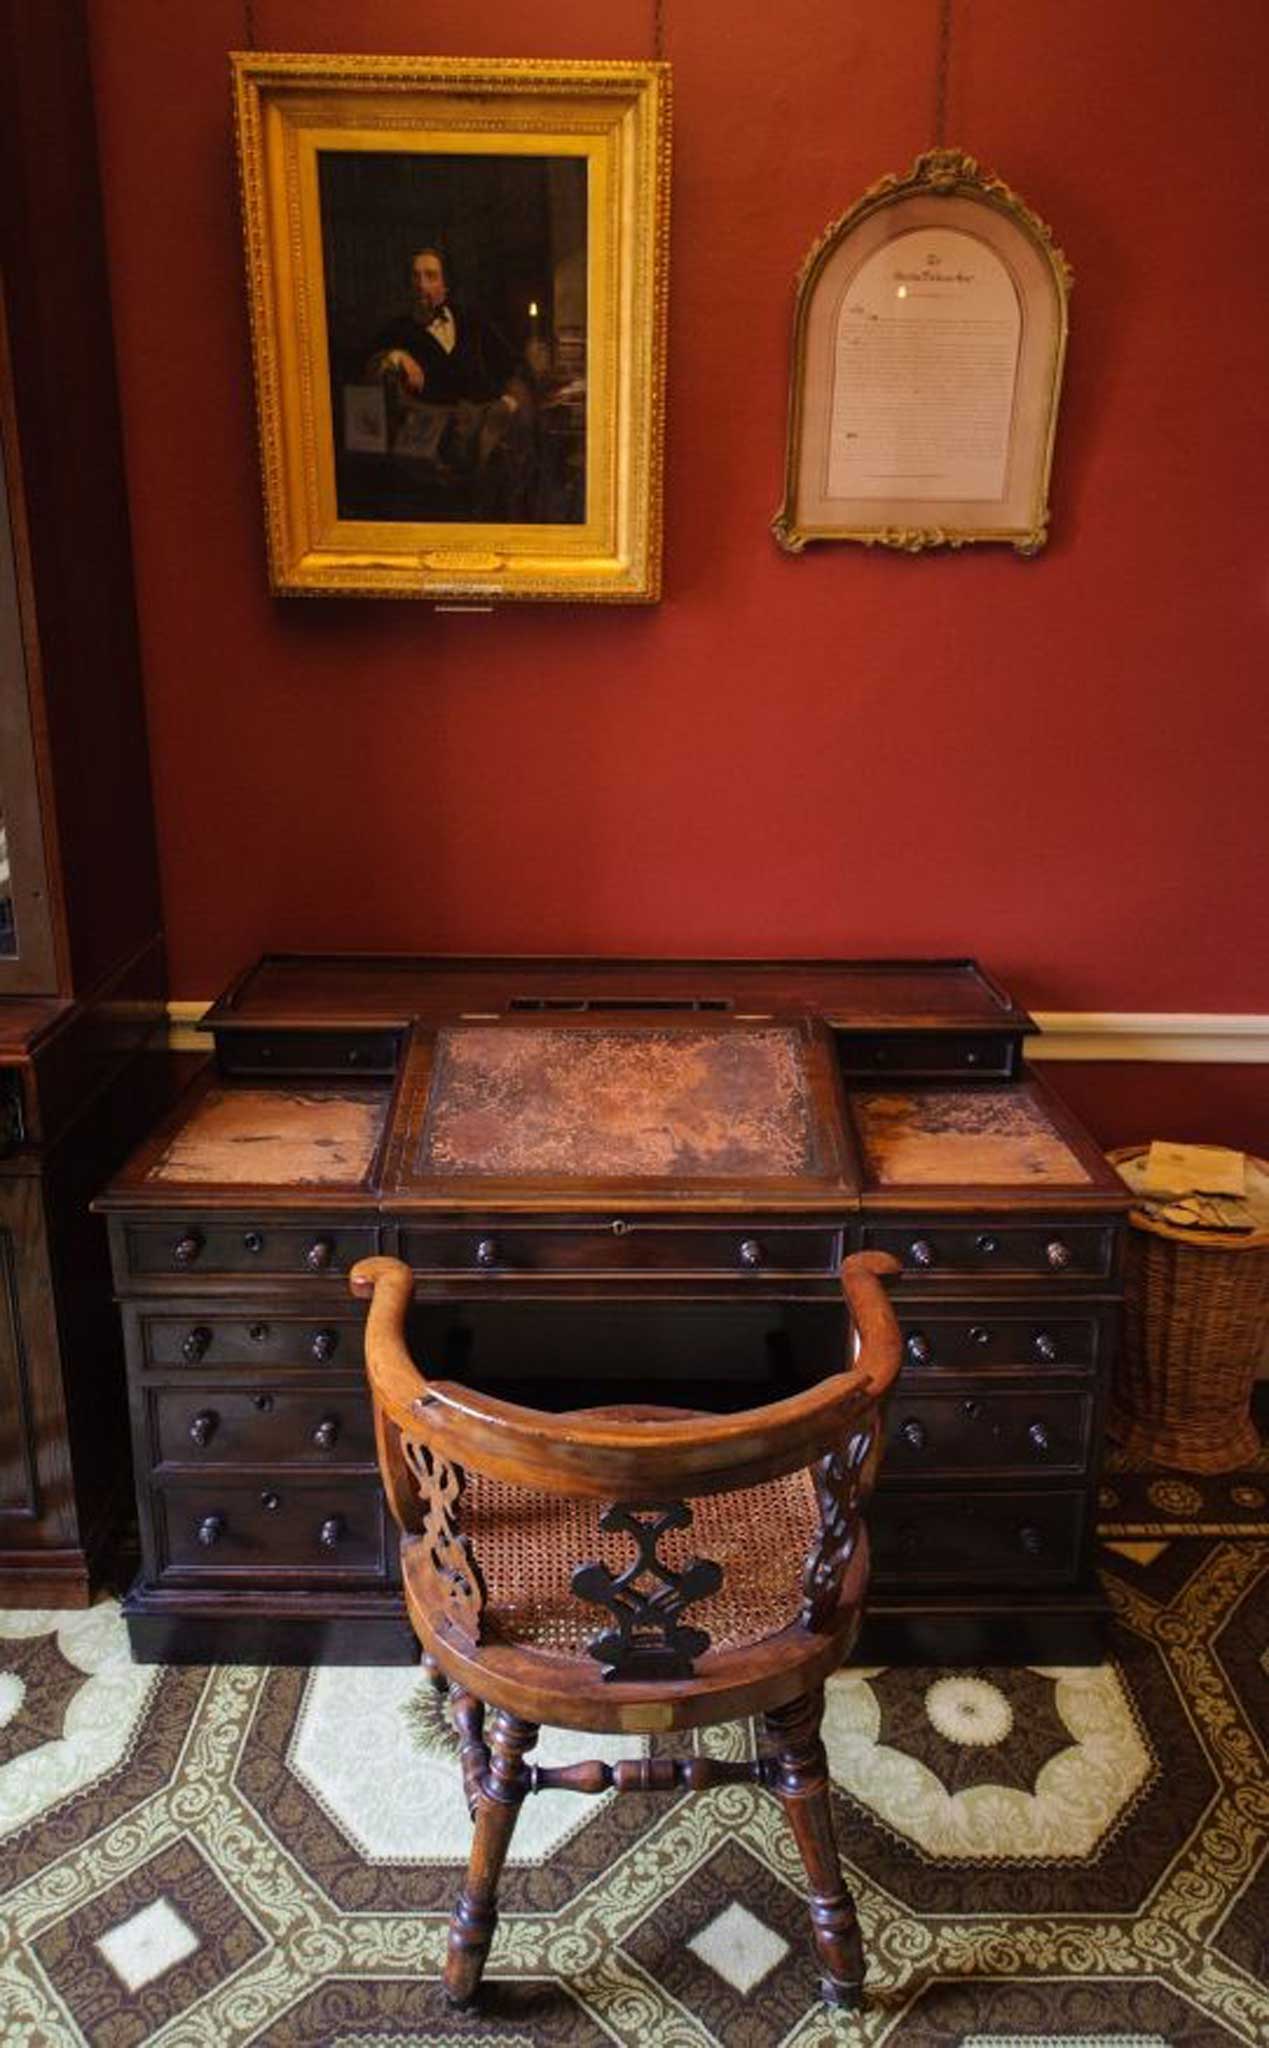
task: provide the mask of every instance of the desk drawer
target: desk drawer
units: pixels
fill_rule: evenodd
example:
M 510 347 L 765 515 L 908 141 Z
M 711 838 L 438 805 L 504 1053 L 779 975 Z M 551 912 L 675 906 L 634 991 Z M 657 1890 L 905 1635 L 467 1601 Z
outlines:
M 370 1471 L 376 1470 L 373 1428 L 367 1391 L 355 1384 L 342 1390 L 185 1386 L 155 1390 L 150 1393 L 151 1439 L 159 1464 L 258 1466 L 358 1467 Z
M 925 1217 L 905 1224 L 866 1220 L 861 1229 L 862 1246 L 891 1253 L 901 1261 L 905 1280 L 960 1276 L 979 1278 L 1043 1276 L 1053 1280 L 1109 1277 L 1114 1267 L 1116 1226 L 1082 1221 L 1028 1224 L 985 1218 L 967 1222 Z
M 269 1579 L 276 1575 L 324 1581 L 345 1576 L 382 1578 L 387 1572 L 385 1513 L 378 1481 L 341 1479 L 318 1485 L 283 1476 L 267 1484 L 209 1480 L 155 1485 L 151 1494 L 161 1579 Z
M 177 1315 L 140 1314 L 141 1361 L 146 1370 L 240 1368 L 247 1373 L 265 1373 L 273 1367 L 312 1368 L 328 1366 L 359 1374 L 363 1368 L 363 1318 L 333 1314 L 298 1317 L 276 1314 L 267 1306 L 258 1314 L 227 1317 L 195 1307 Z
M 841 1257 L 841 1235 L 836 1229 L 741 1223 L 729 1228 L 672 1226 L 618 1219 L 593 1225 L 558 1228 L 517 1223 L 456 1229 L 403 1227 L 400 1256 L 415 1270 L 448 1272 L 621 1274 L 638 1271 L 692 1271 L 759 1275 L 784 1272 L 825 1273 L 835 1271 Z
M 399 1034 L 389 1031 L 343 1029 L 300 1031 L 222 1031 L 215 1033 L 220 1068 L 228 1074 L 249 1076 L 322 1075 L 361 1073 L 369 1075 L 392 1075 L 396 1069 L 400 1044 Z
M 1016 1038 L 996 1034 L 933 1032 L 837 1032 L 836 1037 L 839 1061 L 842 1072 L 849 1080 L 888 1072 L 908 1078 L 940 1078 L 967 1074 L 1009 1078 L 1016 1070 Z
M 868 1513 L 874 1585 L 891 1586 L 1004 1585 L 1073 1582 L 1078 1572 L 1086 1506 L 1083 1492 L 877 1492 Z
M 374 1225 L 355 1225 L 316 1218 L 300 1225 L 262 1220 L 191 1217 L 167 1224 L 128 1222 L 123 1229 L 127 1272 L 142 1277 L 198 1275 L 319 1277 L 345 1274 L 359 1259 L 373 1255 L 378 1248 L 378 1234 Z
M 1089 1370 L 1108 1353 L 1106 1321 L 1110 1312 L 1071 1316 L 1069 1302 L 1031 1305 L 1025 1314 L 1003 1314 L 998 1302 L 969 1307 L 954 1315 L 925 1312 L 921 1305 L 909 1301 L 896 1304 L 902 1336 L 905 1367 L 917 1371 L 976 1372 L 986 1369 Z
M 1088 1456 L 1092 1423 L 1092 1395 L 1061 1391 L 946 1394 L 912 1393 L 906 1381 L 899 1386 L 890 1402 L 882 1481 L 932 1474 L 977 1473 L 996 1475 L 1031 1472 L 1083 1473 Z

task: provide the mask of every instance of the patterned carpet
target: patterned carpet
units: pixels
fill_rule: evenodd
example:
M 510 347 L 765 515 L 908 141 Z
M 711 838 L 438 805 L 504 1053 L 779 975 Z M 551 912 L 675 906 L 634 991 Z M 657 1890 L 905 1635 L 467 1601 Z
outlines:
M 457 2048 L 468 2041 L 573 2048 L 611 2042 L 684 2048 L 957 2043 L 962 2048 L 1184 2048 L 1269 2041 L 1269 1772 L 1269 1462 L 1216 1480 L 1111 1470 L 1105 1490 L 1106 1575 L 1117 1613 L 1111 1656 L 1100 1668 L 969 1671 L 853 1670 L 831 1682 L 825 1726 L 842 1840 L 870 1955 L 869 2004 L 862 2016 L 832 2015 L 818 2003 L 795 1853 L 773 1799 L 745 1785 L 679 1799 L 545 1794 L 528 1803 L 515 1841 L 483 2010 L 461 2019 L 444 2004 L 435 1981 L 468 1827 L 453 1765 L 454 1742 L 432 1691 L 414 1671 L 135 1668 L 113 1602 L 77 1614 L 0 1614 L 0 2039 L 7 2048 L 128 2048 L 151 2041 L 166 2048 Z M 556 1736 L 541 1746 L 544 1760 L 628 1752 L 628 1742 Z M 740 1726 L 700 1738 L 727 1755 L 751 1738 Z

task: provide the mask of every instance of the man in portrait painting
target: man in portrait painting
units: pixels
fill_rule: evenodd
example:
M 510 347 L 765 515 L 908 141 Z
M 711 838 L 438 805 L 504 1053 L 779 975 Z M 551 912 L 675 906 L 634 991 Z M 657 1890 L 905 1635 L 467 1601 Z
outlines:
M 534 398 L 529 372 L 499 330 L 471 310 L 451 301 L 444 253 L 428 245 L 415 252 L 410 264 L 411 302 L 408 310 L 393 318 L 376 337 L 365 375 L 383 380 L 388 402 L 389 429 L 394 453 L 431 464 L 439 477 L 470 484 L 474 511 L 489 517 L 515 517 L 531 452 Z
M 339 517 L 356 519 L 507 524 L 581 523 L 585 516 L 586 434 L 586 172 L 582 161 L 501 155 L 323 151 L 319 162 Z

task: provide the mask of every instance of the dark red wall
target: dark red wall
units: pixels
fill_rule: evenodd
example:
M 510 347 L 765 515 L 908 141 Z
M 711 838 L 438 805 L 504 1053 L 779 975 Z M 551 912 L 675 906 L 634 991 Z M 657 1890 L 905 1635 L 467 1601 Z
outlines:
M 932 141 L 938 0 L 785 0 L 770 9 L 663 0 L 676 100 L 665 602 L 652 612 L 530 607 L 487 618 L 442 618 L 410 603 L 276 601 L 267 592 L 225 53 L 249 35 L 244 0 L 91 0 L 93 50 L 173 991 L 207 996 L 262 946 L 702 952 L 975 952 L 1038 1008 L 1269 1011 L 1269 946 L 1252 938 L 1265 875 L 1269 243 L 1264 160 L 1269 11 L 1257 0 L 1161 7 L 1153 0 L 955 0 L 947 137 L 999 170 L 1051 224 L 1077 275 L 1048 550 L 1029 564 L 998 548 L 912 561 L 840 546 L 784 558 L 766 530 L 781 491 L 792 277 L 825 221 Z M 654 1 L 254 0 L 258 48 L 650 57 Z

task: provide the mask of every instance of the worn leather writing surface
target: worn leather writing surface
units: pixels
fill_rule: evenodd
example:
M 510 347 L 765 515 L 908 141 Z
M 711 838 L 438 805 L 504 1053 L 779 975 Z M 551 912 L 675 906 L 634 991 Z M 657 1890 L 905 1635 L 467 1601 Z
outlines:
M 797 1029 L 776 1026 L 707 1031 L 684 1028 L 520 1028 L 454 1026 L 439 1033 L 418 1164 L 424 1175 L 579 1178 L 793 1178 L 821 1167 L 802 1039 Z
M 299 1185 L 360 1183 L 369 1171 L 382 1131 L 389 1098 L 387 1089 L 211 1088 L 146 1176 L 152 1181 L 187 1184 Z
M 1090 1176 L 1037 1103 L 1018 1089 L 925 1089 L 903 1094 L 854 1092 L 850 1101 L 871 1177 L 880 1186 L 1087 1184 Z

